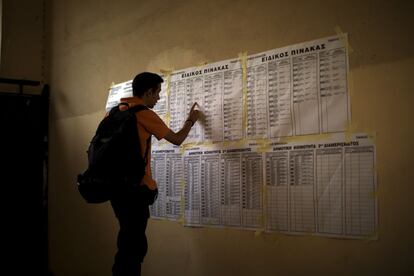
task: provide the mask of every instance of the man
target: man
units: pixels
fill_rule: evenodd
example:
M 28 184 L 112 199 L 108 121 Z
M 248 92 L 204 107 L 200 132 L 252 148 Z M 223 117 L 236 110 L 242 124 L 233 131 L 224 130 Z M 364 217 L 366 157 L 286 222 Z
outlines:
M 150 160 L 151 149 L 149 148 L 148 153 L 147 164 L 144 177 L 139 187 L 139 193 L 130 193 L 124 194 L 111 200 L 111 204 L 120 226 L 117 241 L 118 250 L 115 256 L 114 264 L 112 270 L 114 276 L 136 276 L 141 275 L 141 264 L 147 252 L 147 241 L 145 232 L 149 215 L 149 206 L 155 200 L 142 200 L 142 194 L 150 195 L 155 199 L 157 192 L 157 185 L 151 175 Z M 121 111 L 136 105 L 144 105 L 148 107 L 148 110 L 143 110 L 137 113 L 137 124 L 139 136 L 139 140 L 143 157 L 144 157 L 148 142 L 150 148 L 150 139 L 153 134 L 159 140 L 163 138 L 176 145 L 180 145 L 184 141 L 195 122 L 199 119 L 200 111 L 194 109 L 198 103 L 194 103 L 181 130 L 176 133 L 167 127 L 161 119 L 152 109 L 160 98 L 161 84 L 163 80 L 158 74 L 144 72 L 137 75 L 134 79 L 132 84 L 133 92 L 133 97 L 121 99 L 121 102 L 129 104 L 119 106 Z

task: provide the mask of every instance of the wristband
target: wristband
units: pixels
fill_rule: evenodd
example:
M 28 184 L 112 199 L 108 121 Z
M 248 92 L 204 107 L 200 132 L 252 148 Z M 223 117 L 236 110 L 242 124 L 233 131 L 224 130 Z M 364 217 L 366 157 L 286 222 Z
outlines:
M 188 121 L 191 122 L 192 126 L 191 124 L 191 128 L 194 124 L 194 123 L 191 119 L 187 119 L 186 122 Z

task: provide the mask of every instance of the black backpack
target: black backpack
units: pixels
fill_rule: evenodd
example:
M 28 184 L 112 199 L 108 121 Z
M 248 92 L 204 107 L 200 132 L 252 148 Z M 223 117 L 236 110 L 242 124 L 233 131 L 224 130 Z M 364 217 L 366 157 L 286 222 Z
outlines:
M 145 173 L 151 136 L 147 141 L 147 146 L 145 150 L 145 158 L 142 158 L 137 126 L 136 113 L 149 108 L 140 104 L 125 111 L 120 111 L 118 106 L 113 107 L 105 118 L 101 121 L 91 142 L 87 151 L 88 159 L 88 168 L 82 173 L 77 176 L 77 186 L 80 193 L 85 200 L 89 203 L 100 203 L 105 202 L 113 198 L 119 194 L 131 192 L 131 189 L 140 189 L 139 185 Z

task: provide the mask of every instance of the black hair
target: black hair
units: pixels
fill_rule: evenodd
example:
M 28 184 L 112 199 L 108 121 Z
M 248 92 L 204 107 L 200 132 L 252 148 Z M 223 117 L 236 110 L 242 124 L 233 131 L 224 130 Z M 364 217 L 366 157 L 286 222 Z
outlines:
M 142 72 L 135 76 L 132 83 L 133 95 L 134 96 L 136 96 L 141 97 L 147 90 L 152 89 L 156 89 L 160 83 L 164 82 L 163 81 L 162 77 L 157 74 L 149 72 Z

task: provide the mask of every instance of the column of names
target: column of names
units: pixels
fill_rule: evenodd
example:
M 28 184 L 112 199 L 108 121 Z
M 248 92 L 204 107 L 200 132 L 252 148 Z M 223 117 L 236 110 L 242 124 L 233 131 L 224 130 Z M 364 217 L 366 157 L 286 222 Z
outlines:
M 316 228 L 315 216 L 314 209 L 315 211 L 314 200 L 314 149 L 310 150 L 294 150 L 290 151 L 289 162 L 289 182 L 290 186 L 289 190 L 290 214 L 290 231 L 297 232 L 315 232 Z
M 184 212 L 185 224 L 188 225 L 201 225 L 201 200 L 200 196 L 201 182 L 201 156 L 202 152 L 192 152 L 188 154 L 190 155 L 184 157 L 185 175 L 185 181 L 186 183 L 184 193 L 184 204 L 185 208 Z
M 288 180 L 289 164 L 289 151 L 281 151 L 266 153 L 266 176 L 267 198 L 267 230 L 272 231 L 288 231 L 289 229 L 288 225 L 289 221 L 289 205 L 288 207 L 289 199 L 289 184 Z
M 220 156 L 219 151 L 213 151 L 205 151 L 201 159 L 201 223 L 205 225 L 220 225 Z
M 343 159 L 342 148 L 329 148 L 325 149 L 316 149 L 316 197 L 317 207 L 318 229 L 318 233 L 337 234 L 343 234 Z
M 263 226 L 262 194 L 263 178 L 262 155 L 258 153 L 243 153 L 241 158 L 242 162 L 242 186 L 242 226 L 248 228 L 259 228 Z

